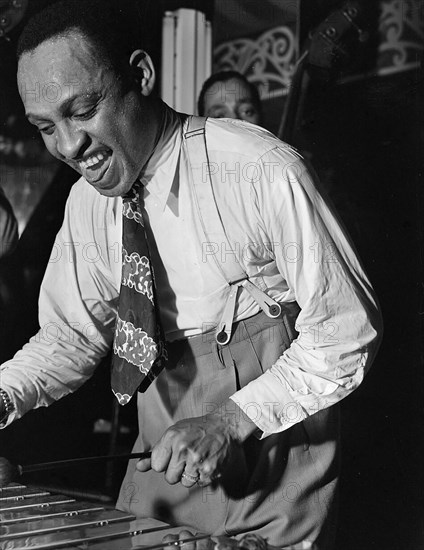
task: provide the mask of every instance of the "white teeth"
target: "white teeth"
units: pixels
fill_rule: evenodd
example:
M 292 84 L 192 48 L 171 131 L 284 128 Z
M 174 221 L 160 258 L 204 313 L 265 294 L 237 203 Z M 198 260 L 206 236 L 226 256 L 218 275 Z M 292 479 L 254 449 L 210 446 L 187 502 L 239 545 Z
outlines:
M 85 160 L 80 161 L 80 167 L 83 169 L 94 166 L 94 165 L 103 160 L 106 156 L 106 155 L 101 152 L 100 152 L 93 155 L 87 159 Z

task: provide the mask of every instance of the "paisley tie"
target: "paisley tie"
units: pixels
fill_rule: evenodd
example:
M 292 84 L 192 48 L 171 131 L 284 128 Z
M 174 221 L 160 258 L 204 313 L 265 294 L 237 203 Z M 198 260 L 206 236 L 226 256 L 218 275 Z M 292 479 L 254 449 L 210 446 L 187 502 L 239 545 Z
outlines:
M 127 404 L 136 391 L 145 391 L 151 382 L 159 373 L 166 359 L 163 333 L 160 325 L 155 296 L 154 278 L 150 262 L 149 252 L 142 214 L 141 199 L 143 190 L 141 183 L 137 182 L 127 195 L 123 196 L 123 237 L 121 285 L 113 348 L 111 383 L 113 392 L 121 405 Z

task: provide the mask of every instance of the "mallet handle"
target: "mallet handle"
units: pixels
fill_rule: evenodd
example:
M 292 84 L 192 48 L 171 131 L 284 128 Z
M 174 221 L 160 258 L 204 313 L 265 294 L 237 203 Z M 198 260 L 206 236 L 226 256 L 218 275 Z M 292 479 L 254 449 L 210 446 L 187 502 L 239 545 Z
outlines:
M 17 466 L 21 475 L 27 473 L 38 471 L 47 470 L 65 467 L 69 467 L 90 462 L 116 460 L 132 459 L 136 458 L 141 459 L 151 458 L 151 452 L 139 452 L 139 453 L 93 456 L 77 458 L 48 462 L 26 465 L 19 465 Z

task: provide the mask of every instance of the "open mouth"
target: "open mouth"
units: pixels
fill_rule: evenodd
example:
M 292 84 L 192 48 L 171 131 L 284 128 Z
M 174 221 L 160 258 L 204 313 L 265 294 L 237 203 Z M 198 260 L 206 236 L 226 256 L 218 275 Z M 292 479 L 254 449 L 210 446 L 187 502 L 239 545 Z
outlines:
M 79 161 L 79 167 L 84 178 L 90 183 L 95 183 L 102 179 L 110 165 L 112 155 L 112 151 L 106 149 L 97 152 L 87 157 L 83 160 Z

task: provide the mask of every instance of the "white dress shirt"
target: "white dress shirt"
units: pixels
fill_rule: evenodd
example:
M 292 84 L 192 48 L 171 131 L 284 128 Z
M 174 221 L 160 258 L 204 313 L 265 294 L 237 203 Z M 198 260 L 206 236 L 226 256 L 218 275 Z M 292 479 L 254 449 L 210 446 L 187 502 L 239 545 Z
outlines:
M 377 348 L 380 317 L 370 284 L 352 248 L 330 209 L 316 189 L 310 170 L 297 152 L 261 128 L 236 120 L 208 119 L 206 126 L 207 148 L 218 208 L 232 246 L 239 251 L 241 262 L 251 281 L 281 303 L 297 301 L 301 309 L 296 325 L 299 336 L 276 362 L 261 376 L 234 394 L 232 398 L 260 428 L 264 436 L 281 431 L 345 397 L 360 384 Z M 122 200 L 102 196 L 82 178 L 72 188 L 67 204 L 63 225 L 57 236 L 41 289 L 39 305 L 40 330 L 23 349 L 1 367 L 0 386 L 8 392 L 16 408 L 9 418 L 7 424 L 34 407 L 47 405 L 74 390 L 87 380 L 112 343 L 120 284 L 121 266 Z M 212 330 L 219 322 L 229 290 L 212 256 L 219 253 L 220 261 L 234 261 L 234 255 L 224 244 L 205 242 L 188 181 L 190 167 L 182 141 L 186 122 L 170 109 L 166 109 L 164 131 L 153 154 L 141 175 L 149 238 L 161 316 L 168 341 Z M 234 320 L 246 319 L 258 312 L 260 308 L 246 291 L 241 290 Z

